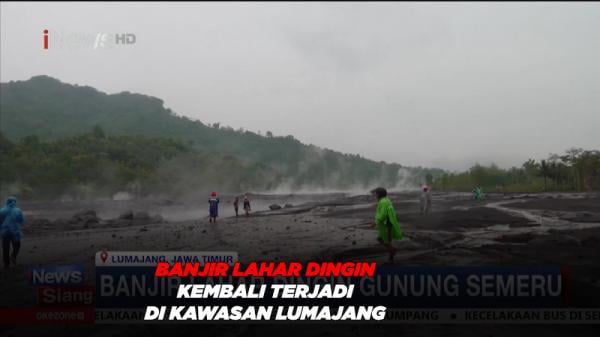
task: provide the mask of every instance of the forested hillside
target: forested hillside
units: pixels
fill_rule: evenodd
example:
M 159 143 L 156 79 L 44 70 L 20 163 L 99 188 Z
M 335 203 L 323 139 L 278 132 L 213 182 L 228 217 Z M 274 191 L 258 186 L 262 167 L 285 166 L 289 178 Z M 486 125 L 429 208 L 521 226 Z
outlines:
M 217 183 L 216 176 L 203 174 L 204 179 L 191 185 L 197 188 L 218 185 L 219 189 L 236 191 L 252 188 L 267 190 L 283 186 L 287 189 L 338 189 L 368 188 L 376 185 L 395 186 L 399 184 L 417 186 L 429 171 L 420 169 L 403 168 L 398 164 L 372 161 L 355 154 L 345 154 L 311 145 L 302 144 L 292 136 L 276 137 L 269 132 L 263 136 L 249 131 L 237 130 L 216 124 L 210 126 L 178 115 L 164 107 L 162 99 L 131 93 L 106 94 L 90 87 L 67 84 L 46 76 L 37 76 L 25 81 L 1 83 L 0 129 L 5 138 L 5 143 L 13 147 L 13 155 L 25 157 L 38 146 L 46 151 L 75 142 L 83 142 L 80 149 L 68 148 L 61 155 L 64 160 L 62 171 L 52 173 L 63 177 L 57 181 L 76 179 L 61 176 L 71 174 L 77 161 L 69 156 L 98 156 L 103 146 L 122 147 L 130 158 L 142 157 L 147 148 L 141 145 L 131 149 L 131 139 L 158 144 L 177 144 L 178 151 L 197 152 L 203 159 L 203 165 L 220 167 L 223 175 L 230 177 L 226 184 Z M 147 178 L 147 167 L 137 166 L 123 168 L 119 158 L 114 169 L 120 172 L 129 171 L 128 179 L 123 175 L 112 183 L 132 186 Z M 24 174 L 15 176 L 19 182 L 34 189 L 38 184 L 34 168 L 26 166 L 34 164 L 21 163 L 19 170 Z M 78 136 L 91 132 L 95 127 L 106 137 L 104 141 Z M 196 166 L 191 166 L 195 176 L 200 172 Z M 139 136 L 145 138 L 112 137 L 114 136 Z M 108 161 L 115 160 L 109 151 Z M 77 179 L 69 182 L 73 185 L 81 181 Z M 156 151 L 168 150 L 161 147 Z M 160 143 L 170 141 L 177 143 Z

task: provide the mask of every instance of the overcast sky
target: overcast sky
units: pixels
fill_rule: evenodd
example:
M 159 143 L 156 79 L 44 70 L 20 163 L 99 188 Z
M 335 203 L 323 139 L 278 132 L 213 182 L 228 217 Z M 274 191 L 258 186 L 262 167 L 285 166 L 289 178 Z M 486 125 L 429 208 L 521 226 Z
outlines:
M 131 91 L 159 97 L 176 113 L 206 122 L 283 135 L 291 134 L 303 142 L 376 159 L 414 166 L 433 166 L 461 170 L 475 163 L 495 163 L 503 167 L 519 165 L 529 157 L 540 159 L 573 146 L 600 150 L 600 3 L 181 3 L 85 3 L 1 3 L 1 81 L 22 80 L 45 73 L 66 82 L 92 86 L 108 93 Z M 96 34 L 132 33 L 136 36 L 135 44 L 94 46 Z M 42 49 L 42 30 L 50 30 L 50 49 Z

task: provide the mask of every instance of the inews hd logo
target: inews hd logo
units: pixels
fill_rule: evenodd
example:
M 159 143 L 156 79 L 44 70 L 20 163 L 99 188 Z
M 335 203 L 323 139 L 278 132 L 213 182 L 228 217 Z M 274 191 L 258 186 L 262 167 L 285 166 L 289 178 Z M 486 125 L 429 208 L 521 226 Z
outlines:
M 130 33 L 106 33 L 100 32 L 92 33 L 70 32 L 65 32 L 56 30 L 43 29 L 43 41 L 42 45 L 44 50 L 55 49 L 84 49 L 91 48 L 95 50 L 98 49 L 108 49 L 120 46 L 130 46 L 135 44 L 137 40 L 136 34 Z

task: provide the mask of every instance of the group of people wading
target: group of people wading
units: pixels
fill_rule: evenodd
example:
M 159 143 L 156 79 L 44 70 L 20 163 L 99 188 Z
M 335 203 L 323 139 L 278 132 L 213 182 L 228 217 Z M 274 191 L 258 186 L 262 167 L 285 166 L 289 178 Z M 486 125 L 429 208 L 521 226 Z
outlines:
M 220 200 L 217 196 L 217 192 L 212 192 L 210 198 L 208 199 L 209 207 L 209 223 L 216 223 L 218 215 L 218 211 Z M 251 210 L 250 201 L 247 195 L 243 195 L 243 207 L 246 217 L 249 217 Z M 239 215 L 239 202 L 240 196 L 235 196 L 233 203 L 236 219 Z

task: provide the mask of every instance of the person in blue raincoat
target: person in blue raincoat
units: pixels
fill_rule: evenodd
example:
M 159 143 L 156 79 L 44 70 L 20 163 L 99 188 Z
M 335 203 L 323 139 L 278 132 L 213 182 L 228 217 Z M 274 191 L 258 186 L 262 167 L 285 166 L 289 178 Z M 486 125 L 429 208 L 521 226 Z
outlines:
M 210 197 L 208 201 L 209 205 L 209 222 L 214 222 L 215 224 L 218 216 L 218 212 L 219 198 L 217 198 L 217 196 L 216 192 L 212 192 Z
M 4 207 L 0 209 L 0 236 L 2 240 L 2 253 L 4 265 L 5 268 L 9 268 L 10 264 L 11 263 L 16 265 L 16 259 L 21 245 L 22 233 L 21 227 L 25 221 L 22 211 L 16 207 L 17 201 L 16 197 L 9 197 Z M 12 253 L 10 250 L 12 245 Z

